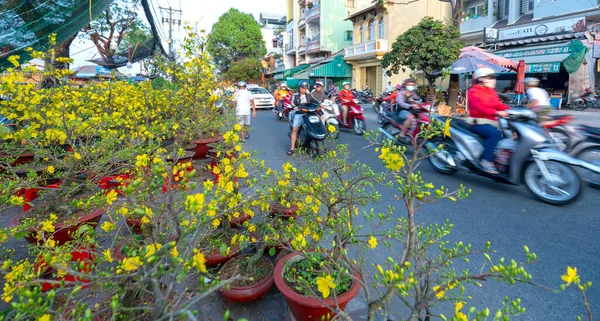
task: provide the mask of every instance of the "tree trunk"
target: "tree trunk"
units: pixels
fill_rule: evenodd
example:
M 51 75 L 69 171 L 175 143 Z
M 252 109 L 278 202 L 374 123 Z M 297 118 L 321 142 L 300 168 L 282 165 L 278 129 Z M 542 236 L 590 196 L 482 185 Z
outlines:
M 450 74 L 450 79 L 448 93 L 448 105 L 454 108 L 457 106 L 458 89 L 459 85 L 459 79 L 458 75 L 454 74 Z

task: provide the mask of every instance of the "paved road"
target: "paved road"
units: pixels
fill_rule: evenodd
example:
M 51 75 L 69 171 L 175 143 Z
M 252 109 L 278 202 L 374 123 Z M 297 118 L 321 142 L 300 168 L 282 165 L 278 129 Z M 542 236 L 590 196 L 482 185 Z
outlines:
M 489 240 L 497 251 L 496 257 L 505 257 L 523 260 L 523 244 L 538 254 L 539 261 L 527 269 L 533 276 L 533 281 L 556 288 L 561 284 L 560 275 L 566 271 L 567 266 L 576 266 L 583 279 L 595 283 L 588 295 L 595 314 L 600 316 L 600 243 L 597 235 L 600 230 L 600 190 L 585 188 L 582 195 L 575 203 L 562 207 L 554 207 L 535 200 L 524 187 L 496 183 L 490 180 L 467 174 L 457 174 L 451 177 L 441 175 L 433 171 L 427 162 L 420 167 L 424 177 L 435 184 L 455 188 L 461 183 L 474 191 L 467 200 L 456 203 L 442 202 L 422 208 L 418 218 L 424 223 L 441 223 L 448 218 L 455 225 L 450 240 L 472 243 L 475 248 L 481 247 Z M 551 293 L 531 286 L 519 285 L 512 287 L 492 282 L 481 288 L 471 289 L 470 293 L 477 297 L 471 302 L 478 307 L 498 307 L 504 296 L 521 297 L 528 313 L 517 320 L 575 320 L 576 315 L 581 315 L 585 313 L 579 294 L 573 289 L 561 294 Z M 270 111 L 261 111 L 253 122 L 252 136 L 244 148 L 254 150 L 273 167 L 278 168 L 291 158 L 285 154 L 289 147 L 286 122 L 276 120 Z M 376 170 L 384 169 L 373 150 L 364 149 L 367 140 L 349 131 L 340 134 L 339 142 L 349 144 L 356 160 L 369 164 Z M 376 206 L 375 210 L 385 211 L 388 205 L 400 205 L 392 198 L 394 190 L 381 190 L 383 202 Z M 365 107 L 368 129 L 376 129 L 375 114 L 371 109 Z M 373 254 L 378 261 L 383 261 L 386 256 L 384 250 L 378 248 Z M 469 267 L 478 271 L 483 261 L 479 261 Z M 397 308 L 396 320 L 401 319 L 404 311 Z M 446 315 L 452 315 L 452 311 L 445 311 Z

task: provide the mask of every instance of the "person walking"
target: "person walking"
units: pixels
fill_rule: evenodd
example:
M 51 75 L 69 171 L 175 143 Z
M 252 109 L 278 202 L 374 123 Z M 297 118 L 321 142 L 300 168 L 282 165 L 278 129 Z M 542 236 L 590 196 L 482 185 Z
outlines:
M 235 95 L 234 100 L 236 103 L 236 114 L 238 122 L 241 126 L 241 141 L 243 142 L 250 137 L 249 129 L 250 123 L 250 115 L 255 118 L 256 116 L 256 108 L 252 93 L 246 89 L 247 85 L 243 80 L 238 83 L 238 90 Z

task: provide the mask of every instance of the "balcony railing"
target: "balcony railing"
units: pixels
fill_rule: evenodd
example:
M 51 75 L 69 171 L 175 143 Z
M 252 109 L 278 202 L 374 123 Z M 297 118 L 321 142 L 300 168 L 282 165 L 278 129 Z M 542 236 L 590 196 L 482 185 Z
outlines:
M 301 16 L 298 22 L 298 27 L 301 29 L 305 28 L 305 22 L 306 24 L 305 16 Z
M 320 46 L 320 38 L 315 38 L 317 39 L 312 39 L 312 40 L 307 42 L 306 47 L 306 52 L 309 53 L 313 52 L 320 51 L 321 47 Z
M 353 45 L 345 48 L 345 57 L 346 59 L 354 57 L 363 56 L 376 56 L 379 54 L 385 54 L 388 50 L 388 44 L 387 40 L 383 39 L 376 39 L 378 40 L 373 40 L 359 44 Z
M 306 22 L 309 23 L 312 21 L 316 21 L 320 16 L 320 5 L 314 5 L 313 7 L 306 12 Z
M 294 45 L 292 44 L 286 44 L 285 46 L 285 50 L 286 54 L 291 55 L 295 53 L 296 51 L 296 49 Z
M 306 46 L 303 44 L 299 46 L 298 49 L 298 53 L 303 54 L 304 54 L 306 50 Z

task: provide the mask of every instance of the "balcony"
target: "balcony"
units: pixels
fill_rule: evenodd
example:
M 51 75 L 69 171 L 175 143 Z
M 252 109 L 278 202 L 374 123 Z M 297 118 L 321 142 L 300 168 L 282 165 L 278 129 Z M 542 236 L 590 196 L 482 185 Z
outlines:
M 359 44 L 349 46 L 344 49 L 345 53 L 344 60 L 360 60 L 372 58 L 377 58 L 383 56 L 388 50 L 388 44 L 387 40 L 383 39 L 378 39 L 369 41 Z
M 306 22 L 305 15 L 302 15 L 299 20 L 298 23 L 298 28 L 301 30 L 305 29 L 306 25 Z
M 276 67 L 273 71 L 273 73 L 280 73 L 284 72 L 285 69 L 283 65 L 280 65 Z
M 294 55 L 296 51 L 296 49 L 294 45 L 292 44 L 286 44 L 285 47 L 285 51 L 287 55 Z
M 318 5 L 315 5 L 310 9 L 306 12 L 306 23 L 311 24 L 318 24 L 320 20 L 320 5 L 316 4 Z
M 305 54 L 306 48 L 307 47 L 303 44 L 301 44 L 298 48 L 298 53 L 302 55 Z
M 320 38 L 316 38 L 307 42 L 306 47 L 306 53 L 308 54 L 318 52 L 321 50 L 320 42 Z
M 298 3 L 302 6 L 306 5 L 305 4 L 305 0 L 298 0 Z

